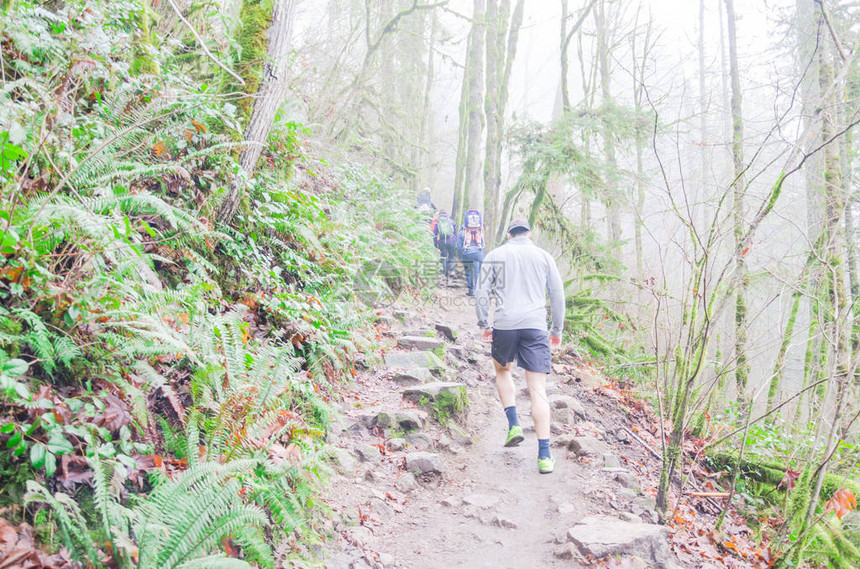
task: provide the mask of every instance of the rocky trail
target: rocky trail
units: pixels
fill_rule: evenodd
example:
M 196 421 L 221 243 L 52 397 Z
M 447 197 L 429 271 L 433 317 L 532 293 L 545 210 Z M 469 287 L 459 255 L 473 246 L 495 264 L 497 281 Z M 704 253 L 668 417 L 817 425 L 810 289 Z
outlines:
M 573 353 L 556 353 L 548 387 L 553 423 L 553 454 L 558 461 L 554 474 L 540 475 L 536 463 L 537 449 L 522 369 L 515 370 L 520 418 L 526 432 L 526 442 L 515 448 L 502 447 L 508 424 L 496 395 L 488 345 L 480 341 L 474 310 L 460 288 L 439 287 L 433 303 L 381 310 L 377 326 L 384 346 L 384 367 L 359 372 L 351 391 L 344 394 L 339 429 L 332 440 L 335 475 L 327 495 L 337 542 L 328 544 L 324 557 L 327 569 L 434 569 L 448 567 L 515 569 L 538 567 L 672 567 L 747 566 L 716 561 L 722 556 L 700 552 L 677 559 L 670 545 L 670 528 L 659 524 L 653 496 L 660 465 L 644 446 L 630 438 L 631 408 Z M 674 540 L 684 536 L 673 528 Z

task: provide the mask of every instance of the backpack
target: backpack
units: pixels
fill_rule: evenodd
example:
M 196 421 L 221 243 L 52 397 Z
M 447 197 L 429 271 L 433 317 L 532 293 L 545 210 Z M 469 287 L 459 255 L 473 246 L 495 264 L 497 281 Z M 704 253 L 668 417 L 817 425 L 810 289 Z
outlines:
M 454 242 L 456 235 L 456 227 L 453 219 L 447 216 L 440 216 L 436 226 L 436 233 L 439 242 Z
M 484 248 L 483 227 L 483 223 L 481 213 L 476 210 L 467 210 L 464 215 L 463 229 L 464 237 L 464 248 Z

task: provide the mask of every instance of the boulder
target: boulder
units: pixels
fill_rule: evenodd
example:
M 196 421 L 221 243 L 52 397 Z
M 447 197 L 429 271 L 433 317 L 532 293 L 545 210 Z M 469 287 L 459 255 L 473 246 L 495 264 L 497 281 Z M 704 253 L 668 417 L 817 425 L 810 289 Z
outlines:
M 464 446 L 472 445 L 473 441 L 471 436 L 464 428 L 453 422 L 448 423 L 448 431 L 452 439 L 457 443 Z
M 352 473 L 356 468 L 358 464 L 357 460 L 345 449 L 337 447 L 330 447 L 328 450 L 331 460 L 340 472 L 347 474 Z
M 463 412 L 468 405 L 468 397 L 465 385 L 451 382 L 435 382 L 407 388 L 403 392 L 403 397 L 417 405 L 426 406 L 443 425 L 449 418 Z
M 434 338 L 436 335 L 435 331 L 428 329 L 408 329 L 402 331 L 401 336 L 420 337 L 425 337 Z
M 469 351 L 465 348 L 461 346 L 447 346 L 446 350 L 448 354 L 460 360 L 466 360 L 469 356 Z
M 636 476 L 629 472 L 625 471 L 626 472 L 620 472 L 615 474 L 615 479 L 622 487 L 631 489 L 635 490 L 639 490 L 640 486 L 638 479 Z
M 394 414 L 390 412 L 378 412 L 372 424 L 379 427 L 382 429 L 388 429 L 393 427 L 397 425 L 396 419 Z
M 388 447 L 392 452 L 398 452 L 404 450 L 406 446 L 406 440 L 402 438 L 393 438 L 388 441 Z
M 607 453 L 603 455 L 603 459 L 604 467 L 612 468 L 616 468 L 620 467 L 620 459 L 615 454 L 611 453 Z
M 406 441 L 409 446 L 421 451 L 429 450 L 433 445 L 432 439 L 426 434 L 419 432 L 414 432 L 407 435 Z
M 444 342 L 436 338 L 420 336 L 404 336 L 398 339 L 397 344 L 399 348 L 405 349 L 434 350 L 443 346 Z
M 449 382 L 433 382 L 404 389 L 403 394 L 404 398 L 414 403 L 419 403 L 425 399 L 428 401 L 433 402 L 447 395 L 459 400 L 467 401 L 468 397 L 465 385 L 459 383 Z
M 394 421 L 399 428 L 407 432 L 421 429 L 424 422 L 421 416 L 417 412 L 411 411 L 400 411 L 395 414 Z
M 406 455 L 406 463 L 407 471 L 417 474 L 426 474 L 441 473 L 443 466 L 442 457 L 438 454 L 427 452 L 416 452 Z
M 549 402 L 552 409 L 570 409 L 574 414 L 580 418 L 585 418 L 586 416 L 585 408 L 579 400 L 571 396 L 561 394 L 557 394 L 549 396 Z
M 590 516 L 581 520 L 579 524 L 568 530 L 568 537 L 577 547 L 583 555 L 591 555 L 598 558 L 614 555 L 636 555 L 646 558 L 658 568 L 672 568 L 676 566 L 668 545 L 669 529 L 663 526 L 625 521 L 605 516 Z
M 573 383 L 585 389 L 595 389 L 601 387 L 604 382 L 587 370 L 581 369 L 572 369 L 569 383 Z
M 419 384 L 431 380 L 433 377 L 429 369 L 421 367 L 415 367 L 403 372 L 398 371 L 393 374 L 391 379 L 399 385 L 408 386 Z
M 570 426 L 576 424 L 576 417 L 574 412 L 570 409 L 565 407 L 566 408 L 551 408 L 551 427 L 554 427 L 564 425 Z M 558 428 L 558 433 L 562 432 L 562 429 Z
M 412 491 L 417 487 L 417 483 L 413 474 L 409 473 L 406 473 L 397 478 L 395 482 L 395 487 L 400 493 L 407 494 Z
M 589 455 L 603 456 L 612 452 L 610 448 L 604 443 L 593 437 L 587 436 L 582 436 L 580 437 L 575 437 L 571 440 L 569 448 L 571 450 L 578 456 Z
M 365 443 L 359 443 L 354 447 L 356 454 L 362 462 L 374 464 L 380 463 L 381 455 L 380 449 L 375 446 Z
M 432 371 L 437 370 L 444 370 L 444 364 L 434 353 L 427 351 L 414 351 L 410 352 L 390 352 L 384 356 L 385 366 L 392 368 L 400 368 L 404 370 L 411 370 L 414 368 L 426 368 Z

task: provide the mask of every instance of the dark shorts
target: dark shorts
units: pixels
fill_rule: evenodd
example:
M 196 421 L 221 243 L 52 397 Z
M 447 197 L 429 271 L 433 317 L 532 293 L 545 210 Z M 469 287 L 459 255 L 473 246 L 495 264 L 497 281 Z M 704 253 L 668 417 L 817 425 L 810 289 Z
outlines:
M 527 371 L 543 373 L 551 373 L 551 353 L 548 332 L 537 329 L 505 330 L 494 329 L 491 353 L 493 358 L 500 364 L 504 366 L 513 361 L 516 356 L 517 365 Z

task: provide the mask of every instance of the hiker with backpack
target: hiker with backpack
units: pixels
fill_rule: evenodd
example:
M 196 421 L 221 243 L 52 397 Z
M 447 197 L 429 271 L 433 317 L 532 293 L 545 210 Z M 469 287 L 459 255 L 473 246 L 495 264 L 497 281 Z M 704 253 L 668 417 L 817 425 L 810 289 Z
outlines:
M 431 214 L 436 211 L 437 207 L 433 203 L 431 193 L 429 188 L 425 187 L 422 192 L 419 193 L 417 197 L 417 203 L 415 208 L 419 213 L 426 214 Z
M 467 296 L 474 296 L 477 281 L 484 255 L 485 246 L 483 234 L 484 230 L 481 213 L 477 210 L 467 210 L 465 214 L 461 233 L 459 250 L 461 259 L 464 265 L 467 284 Z
M 439 249 L 442 260 L 443 271 L 447 279 L 449 277 L 455 259 L 458 236 L 456 222 L 445 211 L 441 211 L 433 231 L 434 237 L 434 245 Z

